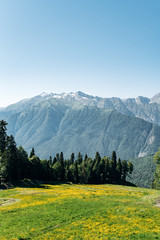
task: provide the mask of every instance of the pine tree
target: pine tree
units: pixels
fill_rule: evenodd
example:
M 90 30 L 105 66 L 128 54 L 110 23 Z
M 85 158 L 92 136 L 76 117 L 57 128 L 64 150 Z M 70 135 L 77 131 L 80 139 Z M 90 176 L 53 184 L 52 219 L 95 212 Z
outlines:
M 20 146 L 17 150 L 17 161 L 16 166 L 19 180 L 20 179 L 27 178 L 27 176 L 29 168 L 29 164 L 28 155 L 26 151 L 24 150 L 22 146 Z
M 33 158 L 31 157 L 35 156 L 35 151 L 33 147 L 30 153 L 29 158 Z
M 99 152 L 96 152 L 95 159 L 94 158 L 94 163 L 92 171 L 92 178 L 94 182 L 98 183 L 100 178 L 99 166 L 101 159 Z
M 59 162 L 59 159 L 60 157 L 58 152 L 56 155 L 56 161 Z
M 70 157 L 70 163 L 73 164 L 74 163 L 74 159 L 75 157 L 73 152 Z
M 117 162 L 116 158 L 117 160 L 116 152 L 114 151 L 112 152 L 111 165 L 111 176 L 113 181 L 116 181 L 116 171 Z
M 99 153 L 100 152 L 96 152 L 95 158 L 95 162 L 96 160 L 98 164 L 99 164 L 101 160 L 101 157 Z
M 85 153 L 84 161 L 87 161 L 88 157 L 87 153 L 86 155 Z
M 13 136 L 12 135 L 9 137 L 7 137 L 7 146 L 3 154 L 3 167 L 5 167 L 7 172 L 6 176 L 3 176 L 6 180 L 11 181 L 19 178 L 18 169 L 18 157 L 16 145 L 15 141 Z
M 38 156 L 34 155 L 30 158 L 29 157 L 30 165 L 30 171 L 29 169 L 30 173 L 30 178 L 37 179 L 42 179 L 42 171 L 43 171 L 41 166 L 41 162 Z
M 76 160 L 75 165 L 75 180 L 78 184 L 79 180 L 79 178 L 78 165 Z
M 105 165 L 105 160 L 102 158 L 99 164 L 97 174 L 99 178 L 99 182 L 101 183 L 105 183 L 106 178 Z
M 118 160 L 116 168 L 116 180 L 120 181 L 121 180 L 122 172 L 122 165 L 121 160 L 119 157 Z
M 63 182 L 65 178 L 65 172 L 64 161 L 63 152 L 61 152 L 59 157 L 59 161 L 61 166 L 61 170 L 60 177 Z
M 52 157 L 50 155 L 49 160 L 49 165 L 51 168 L 52 164 Z
M 79 151 L 77 158 L 77 163 L 80 164 L 81 164 L 83 159 L 81 153 Z
M 133 170 L 133 164 L 130 162 L 128 162 L 128 173 L 131 174 L 132 174 Z
M 110 161 L 109 157 L 105 157 L 105 178 L 106 176 L 105 182 L 109 183 L 110 181 L 111 183 L 110 174 L 110 166 L 109 159 Z
M 55 156 L 53 160 L 52 166 L 55 166 L 53 165 L 57 162 L 57 158 Z
M 3 120 L 1 120 L 0 123 L 0 154 L 3 154 L 6 147 L 7 141 L 7 133 L 6 132 L 7 130 L 6 125 L 7 127 L 7 122 Z
M 125 183 L 126 180 L 126 178 L 128 171 L 128 165 L 126 160 L 122 160 L 121 164 L 122 162 L 122 179 Z

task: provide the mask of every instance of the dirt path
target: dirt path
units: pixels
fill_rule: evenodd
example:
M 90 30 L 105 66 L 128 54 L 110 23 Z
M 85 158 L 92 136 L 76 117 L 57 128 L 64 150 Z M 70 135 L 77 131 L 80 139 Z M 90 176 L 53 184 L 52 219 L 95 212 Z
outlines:
M 0 198 L 0 208 L 2 206 L 14 204 L 15 203 L 21 201 L 20 199 L 8 198 Z
M 160 207 L 160 199 L 159 197 L 156 201 L 156 202 L 155 206 L 158 207 Z

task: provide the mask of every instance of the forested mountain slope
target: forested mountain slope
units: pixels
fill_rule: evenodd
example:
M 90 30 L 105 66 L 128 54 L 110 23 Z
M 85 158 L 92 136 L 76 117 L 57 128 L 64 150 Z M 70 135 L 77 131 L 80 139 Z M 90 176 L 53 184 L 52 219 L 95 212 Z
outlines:
M 153 161 L 153 155 L 151 156 L 147 156 L 133 159 L 129 159 L 129 161 L 131 161 L 134 167 L 133 173 L 126 179 L 129 181 L 135 184 L 136 186 L 141 187 L 150 188 L 152 184 L 155 170 L 156 169 L 156 165 Z

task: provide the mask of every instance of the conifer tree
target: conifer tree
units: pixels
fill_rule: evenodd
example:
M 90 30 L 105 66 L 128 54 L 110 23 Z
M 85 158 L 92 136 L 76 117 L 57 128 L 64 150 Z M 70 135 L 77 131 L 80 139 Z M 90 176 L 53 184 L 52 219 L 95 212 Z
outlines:
M 105 178 L 106 176 L 105 182 L 109 182 L 107 183 L 111 182 L 110 175 L 110 168 L 109 157 L 104 157 L 105 161 Z
M 122 180 L 125 182 L 128 171 L 128 165 L 126 160 L 122 160 Z
M 65 172 L 64 161 L 63 152 L 60 153 L 59 161 L 61 166 L 61 170 L 60 177 L 63 182 L 65 178 Z
M 57 158 L 55 157 L 54 156 L 52 166 L 55 166 L 53 165 L 57 162 Z
M 7 175 L 3 177 L 7 178 L 5 179 L 9 181 L 10 181 L 14 179 L 18 179 L 18 174 L 17 170 L 18 166 L 18 157 L 16 145 L 15 141 L 13 136 L 12 135 L 9 137 L 7 137 L 7 146 L 3 154 L 3 157 L 4 165 L 2 166 L 6 167 L 7 173 Z
M 84 161 L 87 161 L 88 157 L 87 153 L 86 155 L 85 153 Z
M 116 152 L 114 151 L 112 152 L 111 165 L 111 173 L 113 181 L 117 180 L 116 179 L 116 173 L 117 159 Z
M 79 176 L 78 167 L 77 161 L 75 161 L 75 180 L 78 184 L 79 180 Z
M 75 153 L 72 153 L 70 159 L 70 163 L 73 164 L 74 162 L 74 157 L 75 159 L 74 154 Z
M 77 158 L 77 163 L 80 164 L 81 164 L 83 159 L 81 153 L 79 151 Z
M 56 161 L 59 162 L 59 159 L 60 157 L 58 152 L 56 155 Z
M 50 155 L 49 160 L 49 165 L 51 168 L 52 164 L 52 157 Z
M 41 173 L 42 175 L 41 161 L 39 157 L 35 155 L 34 155 L 29 159 L 30 161 L 30 178 L 36 179 L 40 179 L 42 178 Z
M 128 162 L 128 173 L 131 174 L 132 174 L 133 170 L 133 164 L 130 162 Z
M 17 160 L 17 164 L 16 164 L 18 176 L 19 180 L 20 179 L 26 178 L 28 173 L 29 167 L 29 161 L 27 152 L 24 150 L 22 146 L 19 146 L 17 150 L 17 156 L 18 154 Z
M 35 156 L 35 151 L 33 147 L 30 153 L 29 158 L 33 158 L 31 157 Z
M 7 127 L 7 122 L 3 120 L 1 120 L 0 123 L 0 153 L 1 155 L 4 151 L 6 147 L 7 141 L 7 133 L 6 132 L 7 130 L 6 125 Z
M 99 181 L 99 166 L 101 159 L 99 152 L 96 152 L 95 159 L 94 158 L 94 163 L 92 171 L 93 182 L 94 180 L 97 184 Z
M 121 160 L 119 157 L 118 160 L 116 168 L 116 180 L 119 180 L 117 181 L 121 180 L 122 172 L 122 165 Z
M 98 168 L 97 174 L 99 178 L 99 182 L 101 183 L 105 183 L 106 178 L 105 165 L 105 160 L 102 158 L 100 161 Z

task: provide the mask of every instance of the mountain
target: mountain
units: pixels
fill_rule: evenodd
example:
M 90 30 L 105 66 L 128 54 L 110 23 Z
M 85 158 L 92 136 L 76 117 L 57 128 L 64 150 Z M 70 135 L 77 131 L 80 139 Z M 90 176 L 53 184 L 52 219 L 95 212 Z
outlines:
M 64 151 L 65 157 L 69 157 L 73 151 L 76 155 L 79 151 L 83 154 L 87 153 L 89 156 L 94 157 L 96 150 L 100 152 L 101 156 L 106 155 L 110 155 L 114 149 L 118 156 L 124 159 L 147 156 L 149 154 L 154 154 L 157 150 L 160 144 L 160 127 L 154 124 L 158 121 L 160 113 L 159 108 L 160 106 L 158 102 L 152 102 L 149 98 L 139 97 L 135 99 L 103 98 L 91 96 L 81 92 L 76 93 L 48 94 L 44 93 L 33 98 L 23 100 L 6 108 L 0 110 L 0 119 L 5 119 L 8 123 L 8 134 L 13 134 L 18 145 L 21 145 L 29 152 L 33 146 L 37 154 L 42 158 L 48 158 L 50 155 L 53 156 L 58 152 Z
M 15 104 L 11 105 L 6 108 L 2 109 L 0 109 L 0 113 L 2 112 L 8 116 L 12 113 L 18 112 L 26 110 L 32 106 L 38 105 L 40 103 L 44 101 L 48 101 L 50 99 L 56 99 L 60 100 L 60 99 L 73 104 L 75 102 L 79 102 L 84 105 L 89 106 L 94 106 L 99 108 L 114 109 L 121 113 L 125 115 L 130 116 L 141 118 L 147 121 L 155 124 L 160 126 L 160 93 L 157 94 L 150 99 L 145 97 L 140 96 L 135 99 L 136 98 L 121 99 L 116 97 L 108 98 L 103 98 L 95 96 L 95 97 L 84 93 L 79 91 L 80 92 L 73 93 L 73 92 L 66 94 L 68 93 L 57 94 L 53 93 L 47 94 L 48 93 L 43 93 L 39 95 L 32 98 L 23 100 Z
M 160 93 L 157 94 L 150 99 L 150 102 L 153 103 L 155 102 L 160 104 Z

